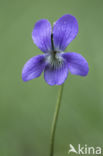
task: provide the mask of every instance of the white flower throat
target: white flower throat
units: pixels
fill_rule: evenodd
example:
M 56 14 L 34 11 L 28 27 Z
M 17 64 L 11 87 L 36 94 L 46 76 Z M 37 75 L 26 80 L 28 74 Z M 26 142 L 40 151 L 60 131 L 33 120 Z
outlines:
M 52 51 L 47 57 L 47 59 L 46 59 L 48 63 L 49 63 L 51 67 L 55 68 L 55 69 L 59 67 L 63 64 L 63 59 L 61 55 L 60 54 L 61 52 Z
M 63 63 L 63 57 L 61 55 L 63 52 L 55 50 L 54 44 L 53 41 L 53 34 L 51 34 L 51 38 L 52 50 L 47 56 L 46 59 L 48 63 L 49 63 L 51 67 L 56 69 L 56 68 L 60 67 Z

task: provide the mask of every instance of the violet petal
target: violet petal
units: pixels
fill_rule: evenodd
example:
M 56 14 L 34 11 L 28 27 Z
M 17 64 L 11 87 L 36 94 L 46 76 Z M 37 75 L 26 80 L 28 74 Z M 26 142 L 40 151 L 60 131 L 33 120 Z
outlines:
M 46 66 L 44 72 L 44 78 L 47 83 L 52 86 L 53 85 L 61 85 L 63 82 L 64 84 L 64 82 L 66 79 L 68 75 L 68 64 L 65 62 L 67 61 L 63 62 L 63 63 L 60 67 L 56 68 L 54 68 L 49 65 Z
M 32 33 L 32 38 L 34 42 L 37 46 L 41 50 L 45 53 L 49 52 L 51 49 L 51 29 L 52 31 L 51 25 L 48 20 L 44 19 L 43 20 L 39 20 L 35 25 Z
M 75 17 L 71 15 L 67 15 L 69 14 L 65 15 L 55 22 L 57 23 L 54 24 L 53 31 L 53 35 L 54 47 L 57 49 L 55 50 L 59 50 L 64 51 L 65 49 L 72 40 L 77 36 L 78 30 L 78 23 Z
M 63 58 L 65 58 L 66 61 L 67 59 L 69 71 L 71 72 L 71 74 L 83 76 L 86 76 L 88 74 L 89 70 L 88 63 L 85 58 L 81 55 L 77 53 L 73 52 L 68 52 L 70 53 L 66 53 L 62 54 Z
M 40 76 L 43 71 L 45 67 L 45 63 L 44 58 L 45 60 L 45 55 L 37 55 L 39 56 L 35 56 L 28 60 L 24 66 L 22 72 L 22 77 L 23 81 L 28 81 Z

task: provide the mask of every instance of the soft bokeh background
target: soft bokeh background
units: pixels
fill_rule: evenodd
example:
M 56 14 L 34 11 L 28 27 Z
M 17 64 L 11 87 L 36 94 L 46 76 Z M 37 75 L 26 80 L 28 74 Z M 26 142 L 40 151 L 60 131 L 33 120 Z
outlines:
M 66 51 L 71 51 L 80 53 L 88 60 L 90 69 L 89 75 L 85 78 L 76 76 L 69 75 L 65 84 L 61 108 L 59 116 L 59 121 L 57 126 L 55 148 L 55 152 L 54 156 L 68 156 L 69 143 L 73 144 L 77 148 L 77 144 L 92 146 L 98 146 L 103 147 L 103 0 L 97 0 L 47 0 L 0 0 L 0 72 L 0 156 L 49 156 L 50 131 L 52 119 L 55 107 L 56 97 L 57 99 L 58 86 L 52 87 L 46 84 L 43 78 L 43 75 L 39 78 L 24 84 L 21 79 L 21 71 L 24 64 L 27 60 L 33 56 L 40 54 L 41 52 L 33 43 L 31 36 L 32 30 L 36 21 L 43 18 L 49 19 L 52 24 L 55 21 L 64 14 L 72 14 L 77 18 L 79 25 L 79 33 L 77 37 L 68 47 Z

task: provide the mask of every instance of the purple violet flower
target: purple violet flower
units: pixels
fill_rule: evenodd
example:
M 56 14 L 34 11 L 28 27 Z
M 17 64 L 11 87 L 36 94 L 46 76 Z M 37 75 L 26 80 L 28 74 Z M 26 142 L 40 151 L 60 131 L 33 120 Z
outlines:
M 23 81 L 27 81 L 31 80 L 40 76 L 43 71 L 44 71 L 44 78 L 46 82 L 50 85 L 61 85 L 65 81 L 67 77 L 69 72 L 72 74 L 76 75 L 85 76 L 88 74 L 89 69 L 88 64 L 84 57 L 77 53 L 73 52 L 64 53 L 64 51 L 71 41 L 77 36 L 78 32 L 78 24 L 76 18 L 71 15 L 66 14 L 58 20 L 56 21 L 52 29 L 51 25 L 48 20 L 44 19 L 43 20 L 39 20 L 35 25 L 32 34 L 32 38 L 34 42 L 40 50 L 44 52 L 44 54 L 35 56 L 28 60 L 24 66 L 22 72 L 22 77 Z

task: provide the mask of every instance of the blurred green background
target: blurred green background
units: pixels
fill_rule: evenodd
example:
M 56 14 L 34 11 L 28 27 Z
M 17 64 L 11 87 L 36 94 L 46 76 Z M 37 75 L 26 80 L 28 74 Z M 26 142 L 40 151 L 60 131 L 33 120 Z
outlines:
M 70 44 L 66 50 L 67 51 L 80 53 L 88 60 L 90 69 L 88 76 L 84 78 L 82 77 L 69 75 L 67 81 L 66 79 L 64 90 L 61 108 L 59 116 L 59 121 L 57 126 L 55 148 L 55 152 L 54 156 L 68 156 L 68 151 L 70 142 L 76 148 L 78 144 L 92 146 L 98 146 L 103 147 L 103 0 L 97 0 L 46 0 L 0 0 L 0 67 L 1 71 L 0 78 L 0 156 L 49 156 L 50 132 L 51 124 L 55 107 L 58 89 L 60 87 L 56 86 L 52 87 L 46 84 L 43 78 L 43 75 L 39 78 L 26 83 L 22 82 L 21 75 L 22 68 L 26 61 L 33 56 L 40 54 L 41 52 L 33 43 L 31 35 L 35 22 L 42 18 L 46 18 L 52 23 L 65 14 L 72 14 L 77 18 L 79 25 L 79 33 L 75 40 Z

